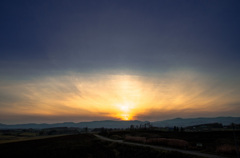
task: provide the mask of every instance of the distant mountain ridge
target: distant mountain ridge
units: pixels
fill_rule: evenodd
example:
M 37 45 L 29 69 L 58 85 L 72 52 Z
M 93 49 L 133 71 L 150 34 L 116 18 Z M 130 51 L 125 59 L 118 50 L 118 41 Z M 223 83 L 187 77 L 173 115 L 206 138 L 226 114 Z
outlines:
M 103 128 L 101 127 L 108 128 L 127 128 L 131 126 L 132 125 L 136 126 L 137 125 L 143 124 L 149 122 L 147 121 L 137 121 L 139 120 L 131 121 L 122 121 L 104 120 L 106 121 L 101 121 L 83 122 L 76 123 L 72 122 L 68 122 L 51 124 L 45 124 L 47 123 L 40 124 L 36 124 L 32 123 L 28 124 L 22 124 L 10 125 L 0 124 L 0 129 L 25 129 L 29 128 L 38 129 L 48 128 L 61 127 L 69 127 L 86 128 L 84 127 L 93 128 Z
M 177 118 L 168 120 L 152 122 L 152 125 L 158 127 L 171 127 L 175 126 L 184 127 L 190 126 L 203 124 L 216 123 L 220 123 L 224 125 L 231 125 L 229 124 L 234 123 L 239 124 L 240 122 L 240 117 L 224 117 L 206 118 L 202 117 L 200 118 L 184 118 L 186 119 L 181 118 Z
M 140 121 L 136 120 L 132 121 L 120 121 L 107 120 L 103 121 L 99 121 L 83 122 L 76 123 L 72 122 L 68 122 L 51 124 L 45 124 L 47 123 L 39 124 L 32 123 L 28 124 L 21 124 L 11 125 L 1 124 L 0 122 L 0 129 L 25 129 L 29 128 L 38 129 L 48 128 L 61 127 L 69 127 L 86 128 L 84 127 L 93 128 L 103 128 L 101 127 L 108 128 L 127 128 L 131 126 L 132 125 L 136 126 L 137 125 L 149 123 L 149 121 Z M 153 126 L 158 127 L 171 127 L 175 126 L 184 127 L 203 124 L 214 123 L 220 123 L 224 125 L 228 125 L 232 123 L 240 124 L 240 117 L 217 117 L 213 118 L 177 118 L 168 120 L 160 121 L 150 122 Z

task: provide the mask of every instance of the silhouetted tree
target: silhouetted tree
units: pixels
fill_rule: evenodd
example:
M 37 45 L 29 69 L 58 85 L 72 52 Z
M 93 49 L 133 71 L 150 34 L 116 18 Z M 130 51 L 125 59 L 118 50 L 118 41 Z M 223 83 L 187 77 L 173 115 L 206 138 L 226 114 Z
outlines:
M 174 126 L 174 132 L 179 132 L 179 128 L 176 126 Z
M 184 132 L 184 128 L 182 126 L 180 129 L 180 132 Z
M 85 133 L 88 133 L 88 127 L 85 127 L 84 130 Z

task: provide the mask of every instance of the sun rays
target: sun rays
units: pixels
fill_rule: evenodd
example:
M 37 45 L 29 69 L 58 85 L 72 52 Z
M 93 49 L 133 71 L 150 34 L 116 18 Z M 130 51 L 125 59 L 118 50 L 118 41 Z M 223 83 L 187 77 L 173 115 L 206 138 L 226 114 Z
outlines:
M 230 107 L 232 100 L 239 102 L 236 96 L 233 95 L 235 90 L 230 87 L 219 87 L 214 89 L 214 84 L 204 79 L 204 76 L 191 72 L 187 72 L 188 76 L 183 73 L 174 72 L 170 74 L 166 74 L 156 77 L 129 75 L 94 75 L 68 74 L 63 76 L 35 79 L 28 83 L 4 84 L 0 85 L 5 92 L 12 96 L 9 100 L 2 101 L 3 106 L 1 109 L 1 114 L 7 113 L 17 115 L 24 115 L 35 114 L 41 116 L 58 117 L 62 116 L 67 117 L 81 118 L 86 116 L 93 117 L 111 119 L 131 120 L 148 118 L 151 117 L 155 118 L 169 116 L 170 118 L 177 113 L 182 117 L 191 111 L 194 115 L 201 114 L 206 114 L 206 108 L 208 112 L 223 112 L 229 110 L 234 110 L 234 106 Z M 228 96 L 228 98 L 223 98 L 223 96 Z

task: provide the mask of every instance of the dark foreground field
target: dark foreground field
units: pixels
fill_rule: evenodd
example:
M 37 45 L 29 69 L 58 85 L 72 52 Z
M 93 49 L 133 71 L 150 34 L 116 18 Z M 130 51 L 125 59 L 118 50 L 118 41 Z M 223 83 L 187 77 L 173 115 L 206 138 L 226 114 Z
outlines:
M 72 158 L 76 157 L 81 158 L 159 158 L 172 158 L 170 157 L 179 158 L 191 158 L 197 156 L 193 156 L 175 152 L 160 151 L 146 147 L 134 146 L 102 141 L 100 140 L 93 135 L 89 134 L 79 134 L 77 135 L 60 136 L 58 137 L 25 141 L 0 144 L 0 151 L 1 157 L 38 157 L 44 158 L 47 157 L 67 157 Z
M 240 131 L 220 131 L 198 132 L 167 132 L 151 130 L 134 130 L 130 131 L 105 131 L 99 134 L 112 139 L 121 139 L 127 141 L 146 144 L 168 147 L 176 148 L 186 150 L 190 150 L 207 153 L 217 155 L 231 157 L 237 157 L 237 153 L 236 149 L 237 147 L 240 153 L 240 149 L 239 147 L 240 141 L 239 137 L 240 135 Z

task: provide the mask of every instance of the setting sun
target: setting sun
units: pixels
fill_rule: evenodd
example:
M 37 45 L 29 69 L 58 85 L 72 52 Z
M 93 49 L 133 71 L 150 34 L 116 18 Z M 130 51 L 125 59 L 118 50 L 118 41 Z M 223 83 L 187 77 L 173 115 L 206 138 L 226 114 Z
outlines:
M 122 116 L 122 120 L 131 120 L 130 116 L 127 114 L 123 114 Z
M 125 120 L 131 120 L 132 118 L 133 108 L 133 104 L 131 103 L 126 102 L 126 103 L 119 104 L 118 103 L 117 108 L 119 108 L 119 113 L 118 111 L 117 117 L 120 117 L 120 119 Z

